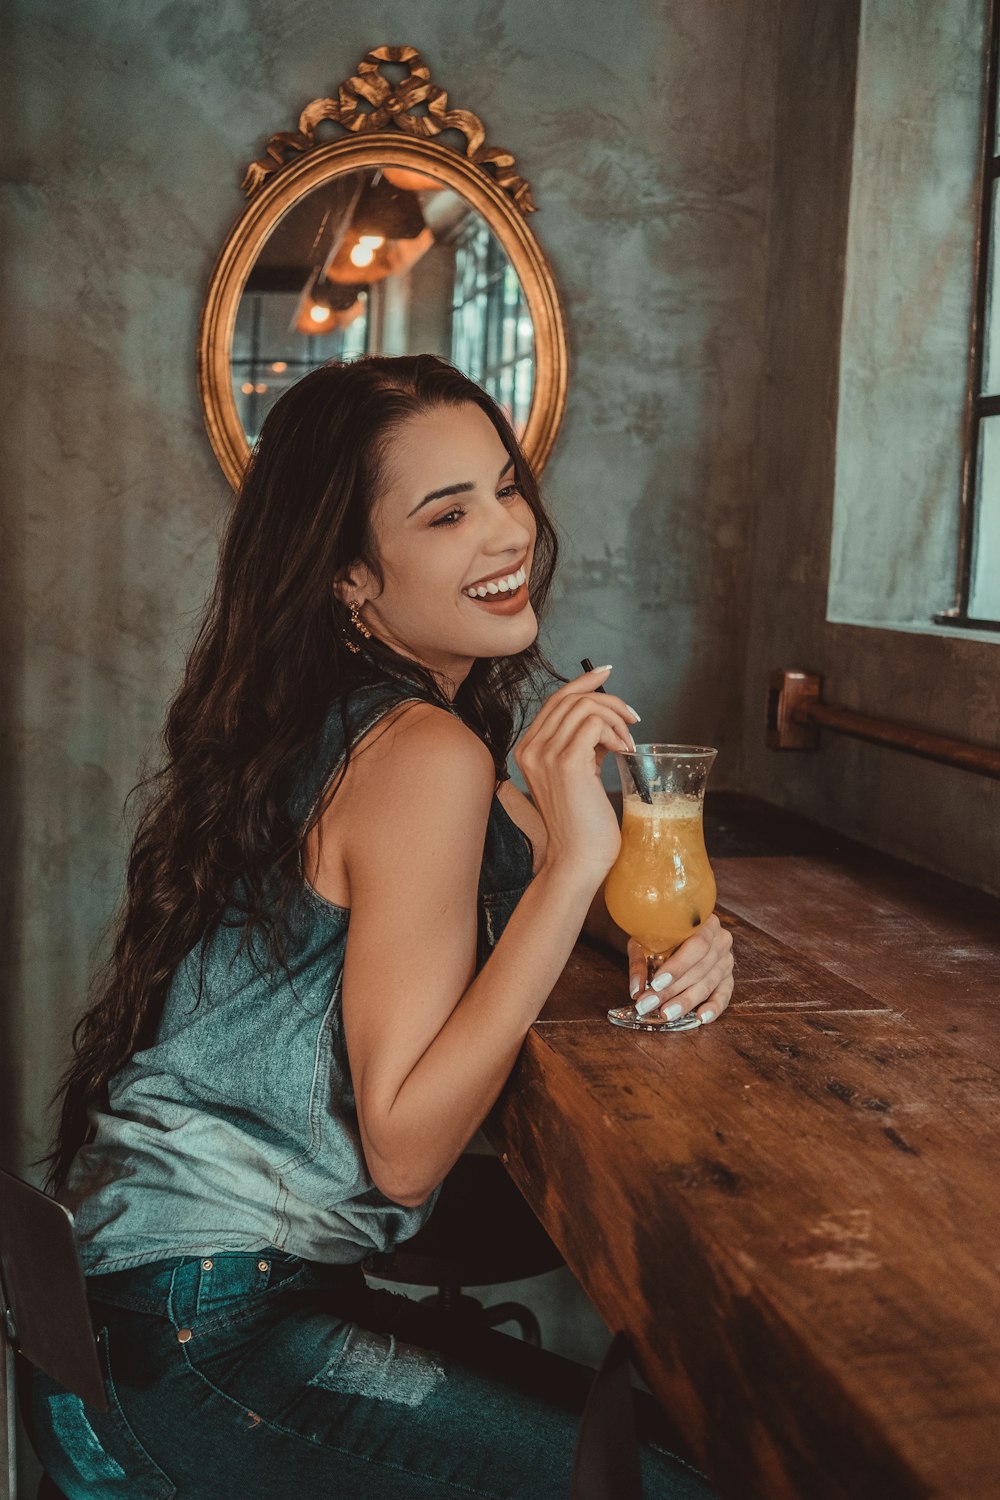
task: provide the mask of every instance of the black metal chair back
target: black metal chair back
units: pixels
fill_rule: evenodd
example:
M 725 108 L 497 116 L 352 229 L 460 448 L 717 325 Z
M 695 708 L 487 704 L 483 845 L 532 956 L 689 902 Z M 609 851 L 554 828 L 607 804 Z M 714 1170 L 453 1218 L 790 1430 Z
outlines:
M 31 1423 L 30 1366 L 35 1366 L 99 1411 L 107 1411 L 108 1405 L 86 1296 L 85 1285 L 74 1237 L 72 1215 L 51 1198 L 10 1173 L 0 1170 L 0 1292 L 4 1338 L 14 1354 L 17 1400 L 24 1428 L 37 1452 Z M 60 1493 L 47 1477 L 39 1490 L 39 1497 L 56 1497 Z

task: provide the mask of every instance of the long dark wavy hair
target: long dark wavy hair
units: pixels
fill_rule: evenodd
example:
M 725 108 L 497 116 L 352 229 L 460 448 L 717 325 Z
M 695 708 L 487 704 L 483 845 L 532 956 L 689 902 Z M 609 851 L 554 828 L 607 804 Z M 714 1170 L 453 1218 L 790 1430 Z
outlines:
M 288 777 L 338 700 L 346 729 L 349 694 L 367 684 L 401 674 L 420 683 L 431 701 L 448 702 L 434 676 L 374 637 L 363 641 L 333 589 L 335 575 L 360 560 L 383 582 L 371 523 L 393 431 L 404 421 L 435 407 L 476 403 L 492 422 L 514 463 L 516 478 L 538 526 L 529 589 L 536 614 L 544 608 L 556 562 L 557 536 L 540 500 L 536 481 L 504 413 L 488 394 L 441 357 L 425 354 L 395 358 L 371 356 L 318 368 L 288 390 L 269 412 L 249 463 L 224 536 L 215 587 L 187 661 L 183 682 L 167 713 L 163 767 L 139 783 L 142 804 L 109 959 L 93 980 L 89 1007 L 73 1031 L 74 1056 L 55 1095 L 61 1122 L 49 1163 L 48 1186 L 58 1191 L 79 1148 L 91 1137 L 90 1109 L 107 1105 L 108 1082 L 137 1050 L 153 1042 L 175 968 L 190 951 L 211 939 L 238 889 L 238 912 L 252 943 L 260 933 L 269 963 L 285 965 L 284 914 L 301 880 L 301 844 L 330 801 L 321 802 L 305 831 L 294 825 L 285 805 Z M 543 673 L 562 680 L 535 643 L 515 656 L 476 659 L 452 704 L 493 753 L 498 779 L 523 725 L 524 686 Z M 363 647 L 357 656 L 347 648 L 347 638 Z

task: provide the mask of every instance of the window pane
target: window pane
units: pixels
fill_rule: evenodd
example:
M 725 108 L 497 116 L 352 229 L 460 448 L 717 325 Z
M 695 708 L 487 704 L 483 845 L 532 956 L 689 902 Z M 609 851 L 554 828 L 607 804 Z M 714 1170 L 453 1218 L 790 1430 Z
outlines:
M 532 358 L 521 358 L 516 365 L 515 404 L 515 416 L 522 430 L 527 421 L 530 410 L 533 384 L 533 375 L 534 363 Z
M 531 354 L 533 350 L 533 326 L 531 318 L 527 311 L 523 296 L 520 305 L 521 309 L 518 319 L 518 354 Z
M 981 420 L 976 507 L 976 532 L 974 541 L 969 609 L 972 618 L 1000 620 L 1000 417 L 988 417 Z
M 994 181 L 992 189 L 993 196 L 990 229 L 990 262 L 983 333 L 983 361 L 982 394 L 1000 394 L 1000 196 L 997 191 L 998 183 Z
M 471 217 L 458 236 L 455 280 L 453 290 L 452 360 L 489 392 L 506 411 L 520 437 L 523 433 L 530 407 L 534 370 L 534 343 L 532 322 L 518 277 L 505 252 L 484 221 Z

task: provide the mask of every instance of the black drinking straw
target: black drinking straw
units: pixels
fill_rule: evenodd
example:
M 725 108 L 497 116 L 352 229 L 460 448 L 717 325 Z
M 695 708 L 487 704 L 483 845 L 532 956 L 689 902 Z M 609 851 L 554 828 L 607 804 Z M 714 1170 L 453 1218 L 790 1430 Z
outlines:
M 641 798 L 645 803 L 652 804 L 652 795 L 646 778 L 637 758 L 630 754 L 625 754 L 625 759 L 635 786 Z M 594 668 L 590 659 L 585 658 L 580 662 L 586 672 L 592 672 Z M 602 683 L 596 690 L 602 693 L 606 692 Z

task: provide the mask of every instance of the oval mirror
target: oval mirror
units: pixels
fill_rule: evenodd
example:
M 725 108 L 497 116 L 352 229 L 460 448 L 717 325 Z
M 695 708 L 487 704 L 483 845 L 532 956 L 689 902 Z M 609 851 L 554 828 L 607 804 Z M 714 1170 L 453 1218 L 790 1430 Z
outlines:
M 544 467 L 565 408 L 567 357 L 564 323 L 551 270 L 524 217 L 533 208 L 527 183 L 511 171 L 509 153 L 483 150 L 481 123 L 465 111 L 442 111 L 443 90 L 437 90 L 439 129 L 459 134 L 447 119 L 480 125 L 475 159 L 439 142 L 384 129 L 319 145 L 314 136 L 318 122 L 344 110 L 345 89 L 362 84 L 368 101 L 381 84 L 383 111 L 398 127 L 407 111 L 384 109 L 396 96 L 413 109 L 413 91 L 362 68 L 333 100 L 317 100 L 302 114 L 299 136 L 274 136 L 265 156 L 247 172 L 252 199 L 224 244 L 209 283 L 199 330 L 199 388 L 210 438 L 230 484 L 237 485 L 268 409 L 289 385 L 326 361 L 375 354 L 436 353 L 449 359 L 492 394 L 504 408 L 536 471 Z M 379 48 L 367 59 L 381 69 L 393 51 L 421 82 L 415 50 Z M 410 115 L 426 131 L 433 115 Z

